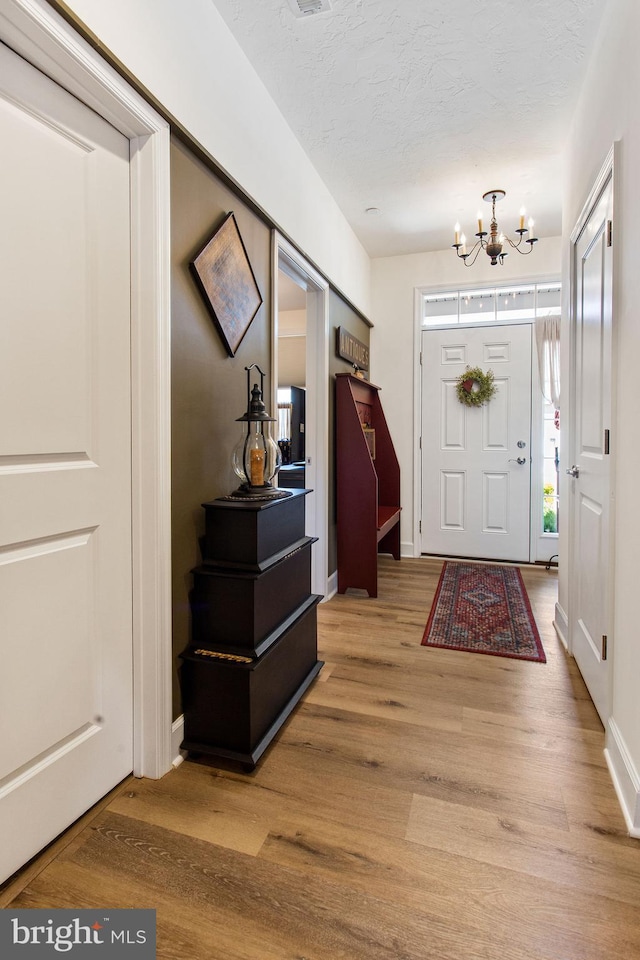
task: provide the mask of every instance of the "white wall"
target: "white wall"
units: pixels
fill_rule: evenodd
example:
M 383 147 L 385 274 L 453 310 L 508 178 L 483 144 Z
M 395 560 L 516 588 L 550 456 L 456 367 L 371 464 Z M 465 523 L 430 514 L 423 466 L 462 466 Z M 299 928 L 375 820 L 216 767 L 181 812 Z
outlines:
M 472 268 L 465 268 L 451 249 L 437 252 L 376 259 L 372 260 L 372 320 L 375 328 L 371 331 L 371 380 L 382 388 L 381 399 L 399 460 L 401 472 L 401 536 L 403 555 L 414 555 L 413 529 L 414 525 L 414 494 L 415 418 L 419 415 L 414 400 L 415 288 L 422 286 L 443 287 L 454 289 L 472 284 L 480 286 L 504 283 L 558 278 L 561 268 L 561 238 L 541 239 L 531 255 L 525 259 L 513 252 L 504 265 L 492 267 L 485 254 Z
M 278 314 L 278 387 L 295 386 L 306 387 L 307 344 L 306 339 L 307 315 L 306 309 L 299 309 L 285 310 L 279 309 Z M 306 292 L 302 295 L 306 298 Z
M 236 182 L 258 203 L 302 251 L 366 314 L 369 308 L 369 258 L 276 106 L 210 0 L 69 0 L 68 7 L 154 96 Z
M 640 631 L 638 627 L 638 589 L 640 529 L 638 482 L 640 475 L 640 449 L 638 425 L 637 365 L 640 354 L 640 273 L 637 262 L 637 226 L 640 221 L 640 192 L 637 179 L 640 168 L 640 62 L 637 45 L 640 29 L 640 4 L 635 0 L 611 0 L 571 129 L 566 155 L 563 220 L 567 251 L 569 235 L 576 222 L 593 183 L 614 141 L 620 141 L 620 162 L 614 187 L 614 326 L 615 402 L 617 410 L 612 425 L 615 477 L 614 481 L 615 591 L 612 654 L 612 718 L 608 726 L 607 741 L 609 759 L 630 828 L 640 837 Z M 567 603 L 567 582 L 562 577 L 560 599 Z M 568 262 L 564 270 L 566 286 L 568 279 Z
M 306 387 L 306 337 L 278 337 L 278 387 L 294 386 Z

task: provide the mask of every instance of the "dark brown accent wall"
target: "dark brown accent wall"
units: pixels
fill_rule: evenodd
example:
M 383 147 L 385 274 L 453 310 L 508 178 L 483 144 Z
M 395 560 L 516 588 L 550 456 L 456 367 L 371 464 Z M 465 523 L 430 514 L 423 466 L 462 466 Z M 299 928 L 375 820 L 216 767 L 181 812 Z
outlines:
M 171 151 L 172 341 L 172 509 L 173 647 L 175 657 L 188 645 L 190 626 L 189 593 L 192 583 L 191 570 L 200 563 L 199 538 L 204 534 L 204 513 L 200 504 L 231 492 L 239 484 L 231 466 L 231 455 L 242 429 L 234 420 L 246 410 L 246 366 L 256 361 L 266 373 L 265 393 L 271 390 L 271 230 L 258 217 L 220 182 L 181 142 L 173 139 Z M 190 272 L 189 264 L 229 211 L 233 211 L 264 302 L 233 358 L 229 358 Z M 177 668 L 174 672 L 174 718 L 181 713 Z
M 171 146 L 172 346 L 172 537 L 173 649 L 175 662 L 173 696 L 173 717 L 178 717 L 182 711 L 178 676 L 178 656 L 189 643 L 191 626 L 189 602 L 193 569 L 201 562 L 199 542 L 204 533 L 204 512 L 200 504 L 231 492 L 239 484 L 231 466 L 231 454 L 241 434 L 241 425 L 234 421 L 246 410 L 246 375 L 244 367 L 256 361 L 266 373 L 265 391 L 268 399 L 271 394 L 271 228 L 179 140 L 174 138 Z M 205 306 L 188 265 L 227 214 L 233 211 L 264 302 L 233 359 L 229 357 Z M 328 480 L 329 509 L 328 574 L 336 571 L 334 420 L 334 373 L 351 369 L 349 364 L 335 355 L 335 328 L 344 326 L 358 339 L 369 345 L 369 324 L 332 289 L 329 296 L 330 323 L 329 446 Z

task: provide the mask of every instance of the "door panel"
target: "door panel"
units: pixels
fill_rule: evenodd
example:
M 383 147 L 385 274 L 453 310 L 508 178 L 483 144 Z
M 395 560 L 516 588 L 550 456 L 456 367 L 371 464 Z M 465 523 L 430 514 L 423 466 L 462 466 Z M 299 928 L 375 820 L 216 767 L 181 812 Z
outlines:
M 507 451 L 509 446 L 509 414 L 510 410 L 509 397 L 509 381 L 495 377 L 494 383 L 496 391 L 492 400 L 481 408 L 483 449 L 485 452 L 500 451 Z M 458 402 L 458 406 L 463 406 Z
M 508 327 L 484 327 L 424 331 L 422 337 L 422 552 L 456 556 L 525 561 L 529 559 L 530 502 L 531 368 L 531 330 L 527 324 Z M 466 407 L 457 399 L 457 378 L 468 366 L 494 370 L 496 391 L 490 402 L 479 408 Z M 518 455 L 525 460 L 521 465 L 516 462 Z M 518 440 L 526 445 L 517 448 Z
M 3 744 L 0 778 L 6 777 L 33 757 L 42 755 L 52 745 L 60 742 L 85 726 L 95 693 L 90 682 L 91 668 L 96 652 L 84 638 L 91 637 L 91 571 L 93 566 L 91 530 L 24 544 L 2 553 L 0 577 L 0 606 L 2 610 L 3 630 L 13 641 L 9 649 L 3 652 L 4 670 L 11 681 L 3 692 L 2 715 L 5 720 L 19 718 L 20 735 Z M 34 585 L 38 585 L 38 602 L 25 611 L 24 598 L 33 595 Z M 28 685 L 16 682 L 25 672 L 25 652 L 29 658 Z M 60 671 L 61 663 L 76 665 L 74 670 Z M 55 678 L 55 698 L 50 694 L 51 678 Z M 56 705 L 55 711 L 48 708 L 54 698 Z
M 511 358 L 510 343 L 506 340 L 505 342 L 487 343 L 484 344 L 484 361 L 488 363 L 500 361 L 509 361 Z
M 465 504 L 466 474 L 461 472 L 442 471 L 441 494 L 442 499 L 441 514 L 441 522 L 444 529 L 461 531 L 465 529 Z
M 484 533 L 508 533 L 508 520 L 506 506 L 508 502 L 508 474 L 483 473 L 483 516 L 482 529 Z
M 3 669 L 0 682 L 0 880 L 12 873 L 132 770 L 132 661 L 129 193 L 129 142 L 108 124 L 5 47 L 0 44 L 0 206 L 3 212 L 0 258 L 3 315 L 0 327 L 0 597 Z
M 574 248 L 574 263 L 575 428 L 573 442 L 574 460 L 580 475 L 571 481 L 574 497 L 571 572 L 570 636 L 572 650 L 601 719 L 606 723 L 609 711 L 609 684 L 608 663 L 603 658 L 603 635 L 609 637 L 609 608 L 610 512 L 609 503 L 610 473 L 609 458 L 604 449 L 604 430 L 610 427 L 611 395 L 612 283 L 612 248 L 607 245 L 607 222 L 612 216 L 613 190 L 609 179 L 582 229 Z
M 457 399 L 455 381 L 442 381 L 442 388 L 441 415 L 442 420 L 441 443 L 442 449 L 451 451 L 464 450 L 466 445 L 465 430 L 466 423 L 463 410 Z

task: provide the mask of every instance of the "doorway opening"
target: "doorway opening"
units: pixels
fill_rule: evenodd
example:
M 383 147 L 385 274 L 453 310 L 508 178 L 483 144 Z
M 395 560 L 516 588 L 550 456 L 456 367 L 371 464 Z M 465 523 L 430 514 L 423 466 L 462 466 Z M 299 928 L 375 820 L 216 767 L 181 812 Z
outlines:
M 311 491 L 306 499 L 306 535 L 317 538 L 312 551 L 312 591 L 322 596 L 328 595 L 328 348 L 329 342 L 328 283 L 289 242 L 276 233 L 274 237 L 273 372 L 274 394 L 273 403 L 278 412 L 278 437 L 284 463 L 278 475 L 278 484 L 283 487 L 305 488 Z
M 278 273 L 278 335 L 277 340 L 278 368 L 278 433 L 277 440 L 281 450 L 282 464 L 279 474 L 279 485 L 289 488 L 304 488 L 306 473 L 306 388 L 307 290 L 299 285 L 280 267 Z

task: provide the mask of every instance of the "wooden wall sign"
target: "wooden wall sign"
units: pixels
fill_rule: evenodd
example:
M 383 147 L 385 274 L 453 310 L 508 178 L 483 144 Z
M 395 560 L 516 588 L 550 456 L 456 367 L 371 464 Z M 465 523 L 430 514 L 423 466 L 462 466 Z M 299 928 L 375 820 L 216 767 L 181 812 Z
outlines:
M 368 371 L 369 367 L 369 347 L 351 334 L 343 327 L 336 328 L 336 355 L 363 370 Z

